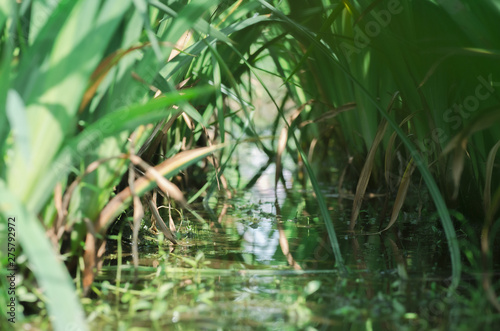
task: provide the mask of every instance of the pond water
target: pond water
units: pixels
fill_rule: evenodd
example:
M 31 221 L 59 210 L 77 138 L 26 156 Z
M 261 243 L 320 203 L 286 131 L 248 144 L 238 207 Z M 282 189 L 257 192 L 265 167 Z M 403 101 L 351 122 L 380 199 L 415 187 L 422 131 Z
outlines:
M 347 232 L 351 201 L 344 198 L 341 204 L 334 189 L 325 189 L 324 194 L 334 222 L 348 274 L 339 273 L 314 196 L 311 191 L 289 190 L 282 185 L 275 192 L 269 176 L 262 176 L 253 188 L 230 199 L 214 197 L 207 207 L 194 206 L 204 223 L 185 212 L 177 223 L 181 238 L 177 246 L 144 240 L 141 246 L 140 267 L 134 272 L 129 248 L 124 242 L 122 255 L 109 254 L 102 271 L 97 278 L 96 287 L 101 293 L 100 299 L 89 301 L 93 329 L 224 330 L 252 330 L 257 329 L 280 330 L 425 330 L 434 329 L 469 330 L 472 326 L 488 329 L 500 324 L 498 315 L 480 313 L 490 309 L 478 282 L 480 275 L 472 271 L 466 273 L 458 291 L 451 295 L 445 290 L 450 283 L 451 269 L 447 246 L 436 218 L 410 213 L 392 229 L 380 235 L 353 235 Z M 368 202 L 359 225 L 367 232 L 378 229 L 377 210 Z

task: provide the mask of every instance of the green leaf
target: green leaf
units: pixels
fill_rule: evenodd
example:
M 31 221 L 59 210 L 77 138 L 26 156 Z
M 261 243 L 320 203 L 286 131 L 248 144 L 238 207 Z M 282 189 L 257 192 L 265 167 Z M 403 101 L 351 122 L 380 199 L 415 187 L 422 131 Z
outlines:
M 14 142 L 23 157 L 26 164 L 31 163 L 30 138 L 30 134 L 28 122 L 26 115 L 26 109 L 23 101 L 19 95 L 15 90 L 12 89 L 8 91 L 6 112 L 9 123 L 14 136 Z
M 88 1 L 60 1 L 54 14 L 39 34 L 35 42 L 22 59 L 19 71 L 15 81 L 16 88 L 25 103 L 30 135 L 31 161 L 27 166 L 23 164 L 21 154 L 16 149 L 7 168 L 7 182 L 12 192 L 24 201 L 28 201 L 39 181 L 43 180 L 53 159 L 60 149 L 67 137 L 74 134 L 77 110 L 93 70 L 99 63 L 113 32 L 117 27 L 130 4 L 130 0 L 123 0 L 118 7 L 114 1 L 86 0 Z
M 76 293 L 74 285 L 62 261 L 47 238 L 44 230 L 36 216 L 28 211 L 22 203 L 7 188 L 4 181 L 0 181 L 0 212 L 5 220 L 14 218 L 15 230 L 16 237 L 28 258 L 29 264 L 47 300 L 45 301 L 54 330 L 59 331 L 73 329 L 88 330 L 84 313 Z

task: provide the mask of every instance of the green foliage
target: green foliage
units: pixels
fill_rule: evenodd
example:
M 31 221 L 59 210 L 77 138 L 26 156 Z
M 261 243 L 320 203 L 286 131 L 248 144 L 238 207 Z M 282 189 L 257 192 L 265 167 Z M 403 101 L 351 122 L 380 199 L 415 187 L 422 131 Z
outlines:
M 0 4 L 0 187 L 2 222 L 9 217 L 19 218 L 19 252 L 21 273 L 33 273 L 39 286 L 45 289 L 44 300 L 54 329 L 63 330 L 71 322 L 85 330 L 83 312 L 75 290 L 94 268 L 83 254 L 99 250 L 99 241 L 112 220 L 124 210 L 119 220 L 128 219 L 126 207 L 134 200 L 134 224 L 142 222 L 140 197 L 156 187 L 159 175 L 171 180 L 190 194 L 190 203 L 203 198 L 206 207 L 218 188 L 230 194 L 232 186 L 251 188 L 271 163 L 277 163 L 276 185 L 282 177 L 283 160 L 289 160 L 297 170 L 297 181 L 313 188 L 337 266 L 346 271 L 337 235 L 320 184 L 329 180 L 355 182 L 362 168 L 368 185 L 359 185 L 356 202 L 363 201 L 365 189 L 383 192 L 395 202 L 389 228 L 397 219 L 408 191 L 418 188 L 409 185 L 422 179 L 439 215 L 453 267 L 451 291 L 459 286 L 462 266 L 458 240 L 448 207 L 457 207 L 470 219 L 484 220 L 482 257 L 488 257 L 490 228 L 495 229 L 500 202 L 497 151 L 500 138 L 498 104 L 500 96 L 498 89 L 500 44 L 495 31 L 500 13 L 500 7 L 493 2 L 391 0 L 387 1 L 349 0 L 340 2 L 318 1 L 190 1 L 124 0 L 117 5 L 115 0 L 5 1 Z M 251 180 L 228 183 L 223 172 L 240 172 L 232 167 L 240 142 L 253 143 L 269 159 Z M 291 311 L 303 325 L 309 317 L 308 308 L 300 304 Z M 302 298 L 313 294 L 321 284 L 312 282 L 305 287 Z M 204 264 L 203 256 L 183 260 L 195 268 Z M 214 293 L 201 291 L 200 301 L 210 304 Z M 283 215 L 297 214 L 302 207 L 292 206 Z M 266 123 L 265 139 L 257 127 L 258 121 Z M 210 154 L 211 166 L 202 166 L 200 160 Z M 164 193 L 181 192 L 176 185 L 168 192 L 161 180 Z M 419 171 L 403 181 L 405 174 L 411 175 L 414 163 Z M 76 277 L 73 283 L 62 262 Z M 351 221 L 353 231 L 357 218 L 357 210 Z M 164 287 L 161 298 L 170 290 Z
M 301 145 L 314 147 L 314 155 L 327 155 L 326 163 L 339 158 L 354 158 L 352 165 L 360 169 L 373 142 L 381 119 L 387 120 L 391 128 L 378 149 L 379 156 L 372 167 L 372 187 L 384 185 L 384 177 L 403 186 L 403 175 L 396 173 L 394 162 L 404 167 L 414 161 L 434 202 L 445 232 L 453 265 L 453 287 L 458 286 L 461 270 L 459 246 L 446 202 L 453 203 L 479 193 L 489 180 L 483 160 L 498 140 L 498 117 L 492 114 L 497 107 L 499 95 L 494 82 L 499 73 L 494 63 L 498 56 L 498 42 L 491 33 L 494 29 L 494 18 L 500 15 L 497 7 L 487 2 L 469 4 L 459 1 L 452 5 L 447 2 L 381 1 L 348 1 L 331 5 L 318 1 L 311 2 L 308 10 L 293 1 L 289 2 L 290 14 L 286 15 L 268 2 L 260 1 L 274 13 L 274 21 L 294 37 L 303 54 L 288 75 L 287 82 L 297 76 L 306 97 L 302 103 L 311 98 L 316 101 L 301 113 L 297 121 L 309 124 L 321 119 L 322 113 L 330 111 L 333 119 L 301 130 Z M 386 110 L 395 92 L 400 94 L 393 112 L 389 114 Z M 465 206 L 464 211 L 477 217 L 482 211 L 472 206 Z M 394 150 L 394 141 L 387 138 L 395 131 L 401 144 Z M 340 111 L 342 107 L 353 102 L 357 105 L 355 110 Z M 484 13 L 486 17 L 485 21 L 476 19 Z M 459 185 L 463 177 L 467 185 Z M 392 161 L 399 154 L 399 160 Z
M 198 139 L 214 106 L 210 106 L 212 87 L 186 89 L 179 93 L 174 86 L 186 79 L 207 86 L 212 73 L 190 72 L 195 60 L 203 60 L 210 44 L 219 40 L 229 42 L 228 33 L 221 32 L 202 17 L 216 2 L 194 1 L 184 6 L 175 5 L 171 8 L 161 2 L 124 1 L 118 7 L 114 1 L 63 1 L 55 3 L 36 1 L 20 4 L 11 1 L 2 3 L 0 25 L 2 32 L 2 96 L 1 146 L 2 156 L 0 170 L 2 190 L 2 220 L 14 215 L 20 219 L 19 240 L 23 255 L 27 256 L 39 284 L 45 288 L 48 308 L 55 329 L 66 329 L 69 321 L 85 329 L 82 311 L 76 297 L 74 286 L 44 232 L 50 233 L 62 252 L 79 258 L 87 230 L 83 220 L 95 220 L 113 195 L 113 190 L 127 169 L 127 163 L 121 158 L 112 159 L 84 175 L 82 170 L 94 162 L 128 153 L 127 138 L 139 127 L 138 143 L 144 143 L 149 134 L 156 134 L 150 124 L 169 119 L 173 122 L 167 132 L 169 145 L 165 147 L 171 156 L 182 150 L 181 138 Z M 61 202 L 56 191 L 67 192 L 76 174 L 80 185 L 66 197 L 70 199 L 64 212 L 51 207 Z M 194 120 L 196 126 L 188 130 L 186 124 L 174 119 L 179 114 L 176 105 Z M 71 252 L 65 252 L 61 231 L 70 232 L 72 241 Z M 187 158 L 164 174 L 170 177 L 194 160 Z M 201 113 L 186 101 L 197 98 L 207 112 Z M 217 106 L 221 106 L 221 86 L 219 78 Z M 229 34 L 243 27 L 228 26 Z

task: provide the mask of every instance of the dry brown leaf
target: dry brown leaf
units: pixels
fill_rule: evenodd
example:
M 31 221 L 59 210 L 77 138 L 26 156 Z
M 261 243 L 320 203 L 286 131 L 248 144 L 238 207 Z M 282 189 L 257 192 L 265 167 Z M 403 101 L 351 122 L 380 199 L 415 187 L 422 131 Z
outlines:
M 106 76 L 113 66 L 115 66 L 123 57 L 131 52 L 145 47 L 151 45 L 148 43 L 144 43 L 144 44 L 137 46 L 124 50 L 118 50 L 112 53 L 105 58 L 98 66 L 91 75 L 89 85 L 83 96 L 82 101 L 79 108 L 79 112 L 82 112 L 87 106 L 92 99 L 96 92 L 100 84 Z
M 482 115 L 477 117 L 472 121 L 459 133 L 453 137 L 443 150 L 442 154 L 445 155 L 457 148 L 463 147 L 465 150 L 465 146 L 468 139 L 473 133 L 483 130 L 489 127 L 499 120 L 500 120 L 500 111 L 494 108 Z
M 360 175 L 356 189 L 351 216 L 350 225 L 350 230 L 353 231 L 358 217 L 361 206 L 371 174 L 375 159 L 376 151 L 386 131 L 388 123 L 384 118 L 379 126 L 375 137 Z
M 157 207 L 155 203 L 153 203 L 153 200 L 150 194 L 148 192 L 145 197 L 147 200 L 149 208 L 152 214 L 156 221 L 156 224 L 162 232 L 164 234 L 165 238 L 172 242 L 172 243 L 177 244 L 175 237 L 171 231 L 166 225 L 159 213 Z
M 392 153 L 394 146 L 395 140 L 397 136 L 397 132 L 394 132 L 391 136 L 388 142 L 388 145 L 386 149 L 384 168 L 385 166 L 385 176 L 386 182 L 389 187 L 391 187 L 391 184 L 389 176 L 391 172 L 392 164 L 392 160 L 393 158 Z M 415 116 L 414 112 L 403 119 L 399 125 L 400 128 Z
M 302 128 L 307 125 L 312 123 L 316 123 L 327 119 L 332 118 L 343 112 L 356 108 L 356 103 L 352 102 L 338 107 L 327 112 L 315 119 L 302 122 L 302 123 L 297 127 Z
M 143 160 L 139 157 L 135 155 L 130 155 L 131 162 L 145 170 L 145 175 L 148 179 L 152 181 L 156 181 L 159 188 L 168 196 L 179 202 L 184 207 L 187 203 L 180 189 L 176 185 L 169 181 L 164 177 L 153 167 L 148 164 Z
M 280 136 L 278 140 L 276 155 L 276 161 L 275 182 L 275 187 L 277 187 L 277 184 L 282 170 L 281 167 L 282 155 L 285 149 L 288 137 L 288 129 L 287 127 L 283 127 L 281 131 Z
M 83 271 L 83 284 L 84 292 L 88 292 L 88 290 L 92 284 L 94 279 L 94 270 L 96 263 L 96 259 L 95 248 L 96 244 L 94 235 L 88 232 L 86 236 L 85 245 L 85 250 L 83 255 L 84 263 L 85 267 Z
M 195 158 L 209 154 L 227 145 L 225 144 L 220 144 L 209 147 L 202 147 L 197 149 L 181 152 L 154 167 L 154 168 L 162 177 L 165 176 L 176 169 L 180 169 L 185 164 Z M 124 206 L 124 204 L 130 200 L 131 196 L 130 188 L 127 187 L 116 195 L 103 209 L 100 214 L 97 223 L 95 224 L 96 232 L 99 232 L 106 229 L 114 217 L 117 216 Z M 142 195 L 155 182 L 146 176 L 142 176 L 135 181 L 134 185 L 138 195 Z
M 189 31 L 184 32 L 175 45 L 174 49 L 172 50 L 170 55 L 169 56 L 168 61 L 170 61 L 178 55 L 181 51 L 185 49 L 192 35 L 192 30 L 187 30 Z
M 465 154 L 466 150 L 465 147 L 459 147 L 454 150 L 452 165 L 451 168 L 452 174 L 452 178 L 454 187 L 454 191 L 452 197 L 452 199 L 456 199 L 458 195 L 460 183 L 461 175 L 463 171 L 465 158 Z
M 404 203 L 409 187 L 411 180 L 411 176 L 414 171 L 416 167 L 413 157 L 408 164 L 402 179 L 401 180 L 397 195 L 395 200 L 391 217 L 388 226 L 381 231 L 382 232 L 388 230 L 396 221 L 399 215 L 401 209 Z
M 377 130 L 376 135 L 373 142 L 362 170 L 358 182 L 355 195 L 349 228 L 353 232 L 361 207 L 362 201 L 364 197 L 368 183 L 370 178 L 374 163 L 377 149 L 383 138 L 387 129 L 388 124 L 384 117 L 380 123 Z M 388 107 L 388 113 L 391 109 L 399 93 L 397 90 L 394 94 Z
M 483 198 L 485 215 L 489 215 L 491 204 L 491 188 L 492 174 L 495 160 L 497 152 L 500 147 L 500 141 L 498 141 L 489 152 L 486 164 L 485 184 Z

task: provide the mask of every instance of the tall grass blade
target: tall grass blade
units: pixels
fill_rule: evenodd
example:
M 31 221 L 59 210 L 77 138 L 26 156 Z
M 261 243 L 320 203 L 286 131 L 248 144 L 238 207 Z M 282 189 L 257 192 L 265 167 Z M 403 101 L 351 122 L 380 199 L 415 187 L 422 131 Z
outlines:
M 216 53 L 216 56 L 212 56 L 213 78 L 213 82 L 215 89 L 215 96 L 216 98 L 215 103 L 217 110 L 218 128 L 220 132 L 220 138 L 222 143 L 226 142 L 225 141 L 225 137 L 226 133 L 225 127 L 224 104 L 222 90 L 222 80 L 221 69 L 218 60 L 222 58 L 218 53 L 215 44 L 213 46 L 207 43 L 207 45 L 211 52 Z
M 162 61 L 163 55 L 160 49 L 158 38 L 151 28 L 150 19 L 148 10 L 147 1 L 141 0 L 133 0 L 134 5 L 137 11 L 142 17 L 145 30 L 154 52 L 156 56 L 158 61 Z
M 397 132 L 394 132 L 390 137 L 388 142 L 386 146 L 385 160 L 384 165 L 384 174 L 386 182 L 390 189 L 392 189 L 391 176 L 391 172 L 393 156 L 393 152 L 395 140 L 397 136 Z M 401 127 L 415 116 L 415 114 L 413 113 L 404 118 L 401 122 L 399 126 Z
M 308 174 L 311 184 L 316 195 L 317 202 L 320 208 L 321 215 L 324 219 L 330 241 L 335 258 L 336 263 L 343 275 L 347 275 L 347 270 L 344 263 L 333 223 L 330 217 L 327 206 L 320 188 L 315 175 L 311 167 L 306 155 L 300 146 L 300 142 L 296 137 L 295 133 L 292 132 L 292 136 L 302 158 Z
M 70 329 L 88 330 L 84 313 L 76 293 L 74 285 L 60 257 L 55 251 L 51 243 L 47 238 L 44 230 L 36 216 L 27 210 L 23 205 L 7 188 L 4 182 L 0 180 L 0 212 L 3 218 L 15 217 L 15 221 L 16 233 L 24 252 L 28 257 L 30 266 L 47 300 L 45 301 L 54 330 L 58 331 L 62 331 Z
M 335 20 L 341 13 L 343 9 L 343 5 L 338 5 L 330 14 L 326 20 L 321 28 L 320 33 L 317 34 L 315 43 L 319 43 L 322 38 L 324 33 L 329 29 Z M 314 48 L 314 44 L 311 44 L 303 55 L 298 63 L 285 81 L 284 84 L 288 83 L 297 72 L 302 68 L 309 57 Z

